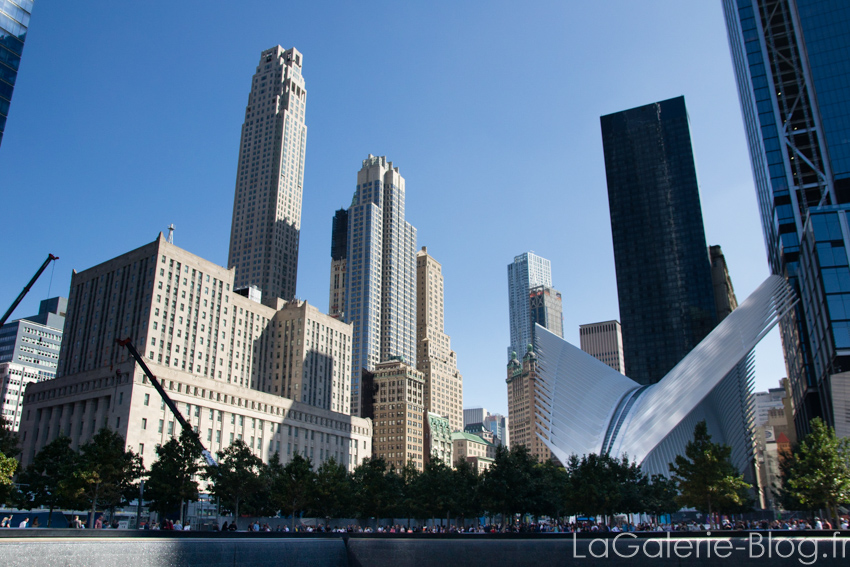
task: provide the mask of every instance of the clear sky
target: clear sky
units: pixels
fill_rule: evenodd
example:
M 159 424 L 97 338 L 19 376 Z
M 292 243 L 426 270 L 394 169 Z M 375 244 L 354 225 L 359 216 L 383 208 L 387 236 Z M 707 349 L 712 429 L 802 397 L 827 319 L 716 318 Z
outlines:
M 769 274 L 720 1 L 634 0 L 526 2 L 492 1 L 379 2 L 164 0 L 142 2 L 37 0 L 0 153 L 0 208 L 4 222 L 4 244 L 0 250 L 0 312 L 7 308 L 49 252 L 61 256 L 15 313 L 19 317 L 36 313 L 39 299 L 68 293 L 72 269 L 83 270 L 149 242 L 174 222 L 176 245 L 218 264 L 226 265 L 240 132 L 251 81 L 261 51 L 277 44 L 303 52 L 308 132 L 297 296 L 326 311 L 329 287 L 331 222 L 335 209 L 349 206 L 362 160 L 370 153 L 388 156 L 406 178 L 406 217 L 418 230 L 418 243 L 442 263 L 445 280 L 445 322 L 464 377 L 464 405 L 506 413 L 505 354 L 509 341 L 507 267 L 515 255 L 531 250 L 552 261 L 553 284 L 563 295 L 565 338 L 578 345 L 578 324 L 619 318 L 599 116 L 684 94 L 688 106 L 708 244 L 722 245 L 739 301 L 745 299 Z M 757 389 L 773 388 L 786 373 L 776 330 L 757 351 Z

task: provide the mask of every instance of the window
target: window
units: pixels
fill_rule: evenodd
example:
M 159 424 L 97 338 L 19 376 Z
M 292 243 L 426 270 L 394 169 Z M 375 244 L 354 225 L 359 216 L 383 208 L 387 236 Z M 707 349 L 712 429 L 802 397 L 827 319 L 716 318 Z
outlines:
M 150 395 L 146 393 L 144 396 L 144 403 L 143 401 L 144 406 L 148 406 L 149 404 L 150 399 Z
M 142 418 L 141 428 L 144 430 L 146 430 L 147 423 L 147 419 L 146 418 Z

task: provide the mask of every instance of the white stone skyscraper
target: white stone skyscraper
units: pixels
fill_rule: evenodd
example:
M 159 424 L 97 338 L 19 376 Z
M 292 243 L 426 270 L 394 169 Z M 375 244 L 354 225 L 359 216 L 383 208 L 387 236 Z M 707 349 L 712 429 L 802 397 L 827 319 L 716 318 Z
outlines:
M 400 357 L 411 367 L 416 368 L 416 229 L 405 221 L 405 181 L 396 167 L 383 156 L 370 155 L 358 173 L 356 190 L 347 214 L 345 229 L 345 256 L 341 254 L 340 212 L 336 215 L 331 272 L 331 293 L 333 297 L 334 282 L 344 282 L 344 291 L 332 306 L 332 314 L 353 325 L 351 393 L 351 411 L 353 415 L 361 415 L 360 379 L 363 368 L 373 372 L 377 363 Z
M 271 306 L 277 297 L 289 300 L 295 297 L 300 228 L 303 178 L 307 129 L 305 125 L 306 90 L 301 72 L 303 58 L 299 51 L 276 46 L 263 52 L 253 78 L 241 136 L 229 251 L 228 267 L 236 269 L 235 288 L 255 286 L 261 290 L 263 302 Z
M 532 288 L 539 286 L 551 288 L 552 284 L 550 261 L 537 255 L 530 251 L 519 255 L 515 257 L 513 262 L 508 267 L 510 333 L 511 343 L 507 353 L 510 360 L 512 352 L 516 352 L 520 357 L 525 353 L 528 345 L 532 343 L 532 329 L 529 293 Z M 556 334 L 562 335 L 562 331 Z

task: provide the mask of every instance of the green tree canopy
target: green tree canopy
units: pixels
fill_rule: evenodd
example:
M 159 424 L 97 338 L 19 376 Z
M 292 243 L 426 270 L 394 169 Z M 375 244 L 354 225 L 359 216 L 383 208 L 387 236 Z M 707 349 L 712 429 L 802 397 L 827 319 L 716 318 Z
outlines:
M 78 455 L 71 447 L 71 438 L 64 436 L 60 436 L 39 451 L 28 466 L 19 476 L 18 481 L 23 487 L 22 494 L 27 506 L 46 507 L 50 510 L 46 527 L 51 527 L 52 513 L 55 508 L 74 506 L 74 499 L 62 487 L 62 481 L 72 476 L 78 464 Z
M 332 457 L 322 463 L 316 473 L 312 502 L 310 507 L 311 513 L 318 517 L 327 519 L 345 517 L 350 515 L 352 486 L 351 477 L 344 466 Z
M 312 461 L 296 452 L 288 463 L 281 468 L 277 452 L 272 458 L 269 467 L 271 473 L 271 498 L 280 511 L 292 516 L 292 526 L 295 530 L 297 516 L 314 504 L 314 495 L 316 475 L 312 469 Z
M 240 506 L 259 492 L 262 486 L 260 478 L 260 472 L 263 467 L 263 463 L 242 440 L 237 439 L 228 448 L 217 452 L 218 462 L 217 466 L 211 465 L 205 465 L 203 475 L 210 483 L 209 487 L 212 494 L 220 499 L 222 505 L 231 510 L 235 517 L 239 518 Z
M 694 439 L 687 444 L 684 456 L 677 456 L 674 463 L 669 464 L 671 473 L 680 493 L 678 501 L 682 506 L 693 507 L 708 514 L 710 519 L 715 511 L 736 511 L 746 505 L 747 491 L 752 487 L 745 482 L 730 460 L 731 450 L 729 446 L 712 442 L 704 420 L 695 425 Z
M 142 460 L 131 450 L 125 450 L 125 440 L 121 435 L 107 428 L 101 428 L 90 441 L 81 447 L 75 470 L 69 477 L 60 483 L 60 488 L 81 505 L 91 504 L 90 525 L 93 525 L 94 515 L 98 504 L 114 507 L 138 493 L 138 483 L 144 472 Z
M 833 519 L 837 519 L 837 505 L 850 502 L 850 440 L 837 438 L 833 429 L 825 424 L 820 418 L 815 418 L 810 423 L 811 432 L 794 448 L 785 468 L 786 476 L 784 485 L 790 496 L 810 510 L 825 509 Z
M 151 500 L 150 509 L 164 516 L 180 507 L 184 501 L 197 501 L 199 484 L 196 478 L 202 469 L 201 460 L 202 449 L 197 435 L 194 431 L 183 428 L 179 439 L 171 438 L 166 444 L 156 446 L 157 460 L 151 467 L 145 492 L 147 498 Z M 180 516 L 182 520 L 182 508 Z

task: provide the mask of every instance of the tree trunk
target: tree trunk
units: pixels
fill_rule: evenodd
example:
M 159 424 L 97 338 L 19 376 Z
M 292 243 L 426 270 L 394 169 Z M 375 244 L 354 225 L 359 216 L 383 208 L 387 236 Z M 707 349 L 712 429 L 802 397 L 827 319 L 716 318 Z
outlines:
M 89 529 L 94 529 L 95 516 L 96 510 L 97 499 L 99 491 L 99 483 L 95 483 L 95 490 L 92 501 L 92 506 L 90 514 Z
M 184 507 L 185 503 L 184 499 L 181 498 L 180 511 L 180 522 L 182 526 L 184 523 Z
M 46 527 L 49 528 L 51 527 L 52 514 L 54 507 L 55 506 L 51 503 L 49 506 L 49 514 Z

